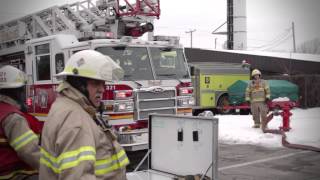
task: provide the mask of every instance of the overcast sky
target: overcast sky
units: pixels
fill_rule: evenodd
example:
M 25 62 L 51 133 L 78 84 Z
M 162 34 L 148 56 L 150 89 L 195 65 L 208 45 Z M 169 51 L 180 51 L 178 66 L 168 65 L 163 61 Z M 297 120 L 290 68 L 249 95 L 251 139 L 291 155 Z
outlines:
M 273 43 L 282 38 L 286 38 L 286 34 L 290 33 L 291 22 L 295 21 L 296 39 L 297 45 L 305 41 L 320 37 L 320 23 L 319 19 L 320 15 L 319 6 L 320 8 L 320 0 L 247 0 L 247 15 L 248 47 L 251 49 L 258 49 L 262 47 L 267 48 L 267 50 L 283 50 L 289 51 L 292 50 L 292 36 L 288 36 L 286 40 L 282 44 Z M 194 47 L 210 49 L 214 49 L 214 41 L 216 37 L 219 50 L 226 39 L 225 36 L 218 36 L 210 34 L 213 30 L 226 21 L 226 0 L 199 0 L 195 1 L 189 0 L 161 0 L 161 14 L 160 19 L 155 21 L 155 35 L 173 35 L 180 36 L 182 42 L 186 47 L 190 47 L 190 34 L 184 33 L 191 29 L 197 29 L 194 34 L 193 45 Z M 75 0 L 56 0 L 52 1 L 42 0 L 0 0 L 0 22 L 4 22 L 55 5 L 62 5 L 66 3 L 75 2 Z M 272 47 L 268 49 L 268 44 Z M 222 30 L 226 30 L 225 26 Z

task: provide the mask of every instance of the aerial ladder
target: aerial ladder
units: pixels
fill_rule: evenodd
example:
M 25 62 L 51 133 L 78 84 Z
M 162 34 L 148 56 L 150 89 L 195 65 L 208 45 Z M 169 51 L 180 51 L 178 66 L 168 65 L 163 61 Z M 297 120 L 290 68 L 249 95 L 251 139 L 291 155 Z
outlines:
M 126 36 L 139 37 L 143 35 L 144 33 L 153 31 L 153 20 L 160 17 L 160 9 L 159 0 L 98 0 L 95 4 L 90 0 L 84 0 L 84 1 L 67 4 L 60 6 L 54 6 L 9 22 L 0 24 L 0 56 L 11 54 L 18 52 L 23 52 L 25 48 L 24 45 L 26 41 L 37 38 L 59 34 L 73 34 L 80 40 L 84 40 L 102 38 L 117 39 Z M 150 34 L 149 39 L 153 36 Z

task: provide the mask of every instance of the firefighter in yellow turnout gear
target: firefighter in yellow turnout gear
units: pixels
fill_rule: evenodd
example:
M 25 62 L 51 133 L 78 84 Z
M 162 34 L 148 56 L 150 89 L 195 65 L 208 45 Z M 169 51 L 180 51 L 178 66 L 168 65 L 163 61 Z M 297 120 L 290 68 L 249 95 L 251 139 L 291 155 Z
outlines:
M 78 52 L 72 56 L 66 64 L 65 70 L 56 76 L 64 79 L 57 89 L 58 97 L 52 106 L 43 130 L 40 164 L 40 179 L 50 180 L 77 179 L 93 180 L 98 179 L 122 180 L 126 179 L 126 172 L 125 168 L 129 161 L 124 150 L 117 141 L 115 136 L 105 121 L 96 116 L 97 108 L 99 107 L 104 89 L 105 81 L 110 82 L 114 79 L 123 75 L 122 69 L 109 58 L 96 51 L 90 50 L 87 50 Z
M 251 111 L 253 116 L 254 124 L 253 128 L 259 128 L 261 123 L 261 125 L 262 130 L 266 130 L 266 121 L 268 110 L 268 108 L 266 102 L 271 99 L 270 98 L 270 89 L 267 81 L 261 79 L 261 73 L 258 69 L 254 69 L 252 72 L 252 79 L 248 85 L 246 89 L 245 98 L 245 100 L 251 104 Z M 260 123 L 260 119 L 261 117 L 261 121 Z

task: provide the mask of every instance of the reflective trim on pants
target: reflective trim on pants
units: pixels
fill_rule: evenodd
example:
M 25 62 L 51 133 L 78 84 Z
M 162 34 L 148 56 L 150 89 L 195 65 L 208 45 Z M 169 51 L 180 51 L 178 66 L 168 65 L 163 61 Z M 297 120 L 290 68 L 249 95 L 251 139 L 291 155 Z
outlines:
M 266 119 L 267 113 L 268 113 L 268 109 L 267 105 L 263 102 L 253 102 L 255 103 L 251 103 L 251 110 L 253 118 L 255 124 L 259 124 Z M 261 121 L 260 123 L 260 119 L 261 117 Z

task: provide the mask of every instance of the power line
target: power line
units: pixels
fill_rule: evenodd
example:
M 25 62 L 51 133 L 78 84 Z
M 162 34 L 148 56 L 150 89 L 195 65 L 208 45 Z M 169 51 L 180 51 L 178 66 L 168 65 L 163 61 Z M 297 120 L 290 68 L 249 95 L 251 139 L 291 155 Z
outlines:
M 270 49 L 270 47 L 272 48 L 277 46 L 287 39 L 289 36 L 290 38 L 292 31 L 291 33 L 291 28 L 288 28 L 286 29 L 281 33 L 274 38 L 274 39 L 270 41 L 266 44 L 259 46 L 252 47 L 250 48 L 260 49 L 258 50 L 265 49 Z
M 271 43 L 271 41 L 259 39 L 254 39 L 248 38 L 248 40 L 253 41 L 261 41 L 262 42 Z
M 263 50 L 261 51 L 268 50 L 272 49 L 278 46 L 287 40 L 293 35 L 291 33 L 289 34 L 285 37 L 272 45 L 272 46 L 260 49 Z

